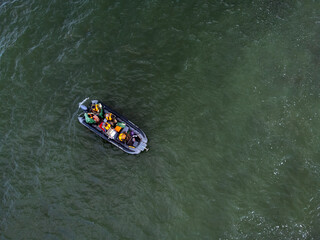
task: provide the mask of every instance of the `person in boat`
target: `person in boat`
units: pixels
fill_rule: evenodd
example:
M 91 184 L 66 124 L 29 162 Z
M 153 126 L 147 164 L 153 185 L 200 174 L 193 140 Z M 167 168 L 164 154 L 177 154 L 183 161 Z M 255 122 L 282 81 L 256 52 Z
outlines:
M 98 104 L 92 104 L 91 109 L 91 110 L 94 114 L 98 115 L 99 118 L 103 118 L 103 109 L 101 103 L 96 103 Z
M 97 104 L 92 104 L 91 108 L 91 112 L 87 113 L 85 113 L 85 121 L 88 123 L 92 124 L 100 122 L 100 121 L 103 117 L 103 109 L 101 103 Z
M 123 141 L 125 144 L 128 139 L 128 134 L 125 132 L 124 132 L 119 135 L 119 139 L 122 143 Z
M 103 123 L 100 123 L 99 127 L 104 133 L 108 131 L 111 127 L 111 124 L 105 121 L 101 122 Z
M 100 118 L 96 115 L 92 113 L 85 113 L 85 121 L 90 124 L 98 123 L 100 120 Z
M 110 113 L 106 113 L 105 116 L 106 119 L 111 125 L 113 128 L 117 123 L 117 121 L 114 115 L 115 114 Z

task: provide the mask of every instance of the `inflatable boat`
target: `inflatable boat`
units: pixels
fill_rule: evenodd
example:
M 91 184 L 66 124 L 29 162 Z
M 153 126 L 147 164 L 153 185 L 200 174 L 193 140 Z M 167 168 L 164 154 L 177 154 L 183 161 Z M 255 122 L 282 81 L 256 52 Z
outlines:
M 126 118 L 110 108 L 99 100 L 92 100 L 89 105 L 85 105 L 85 102 L 90 98 L 86 98 L 81 102 L 79 104 L 79 108 L 83 111 L 78 115 L 78 119 L 80 123 L 105 140 L 116 146 L 125 152 L 129 154 L 138 154 L 144 150 L 148 150 L 147 145 L 148 140 L 144 132 L 138 127 Z M 95 121 L 93 123 L 89 123 L 88 118 L 94 114 L 94 108 L 99 108 L 100 113 L 99 118 L 94 116 Z

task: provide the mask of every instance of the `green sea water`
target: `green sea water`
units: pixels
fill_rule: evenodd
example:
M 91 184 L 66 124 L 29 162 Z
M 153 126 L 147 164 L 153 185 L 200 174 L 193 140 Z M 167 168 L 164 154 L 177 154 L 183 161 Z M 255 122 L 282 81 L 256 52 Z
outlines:
M 320 239 L 320 40 L 320 1 L 239 1 L 215 0 L 211 1 L 103 0 L 5 0 L 0 2 L 0 97 L 1 103 L 0 136 L 0 239 L 178 239 Z M 78 103 L 86 97 L 97 98 L 131 120 L 146 133 L 150 150 L 135 156 L 129 155 L 100 138 L 77 122 Z

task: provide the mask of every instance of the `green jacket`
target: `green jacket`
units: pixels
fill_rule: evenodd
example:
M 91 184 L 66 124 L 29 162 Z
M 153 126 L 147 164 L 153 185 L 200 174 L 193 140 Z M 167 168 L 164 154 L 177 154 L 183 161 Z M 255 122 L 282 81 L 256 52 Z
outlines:
M 89 113 L 85 113 L 84 117 L 85 115 L 85 121 L 90 124 L 95 123 L 94 119 L 89 117 L 88 114 Z M 100 113 L 98 115 L 99 118 L 103 118 L 103 109 L 101 109 Z

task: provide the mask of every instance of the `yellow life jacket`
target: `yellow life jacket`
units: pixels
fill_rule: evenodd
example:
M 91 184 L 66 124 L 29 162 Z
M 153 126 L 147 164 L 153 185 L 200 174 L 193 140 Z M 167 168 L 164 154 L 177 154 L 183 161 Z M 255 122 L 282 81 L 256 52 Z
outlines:
M 99 113 L 101 110 L 102 105 L 100 104 L 94 104 L 94 106 L 93 104 L 91 108 L 92 110 L 93 111 Z
M 105 123 L 104 126 L 105 129 L 108 130 L 110 129 L 111 125 L 109 123 Z
M 122 141 L 124 141 L 126 138 L 126 134 L 125 133 L 121 133 L 119 136 L 119 140 Z
M 101 106 L 101 104 L 95 104 L 94 109 L 95 110 L 93 111 L 100 112 Z
M 108 113 L 106 116 L 106 118 L 109 122 L 110 121 L 113 119 L 112 113 Z

